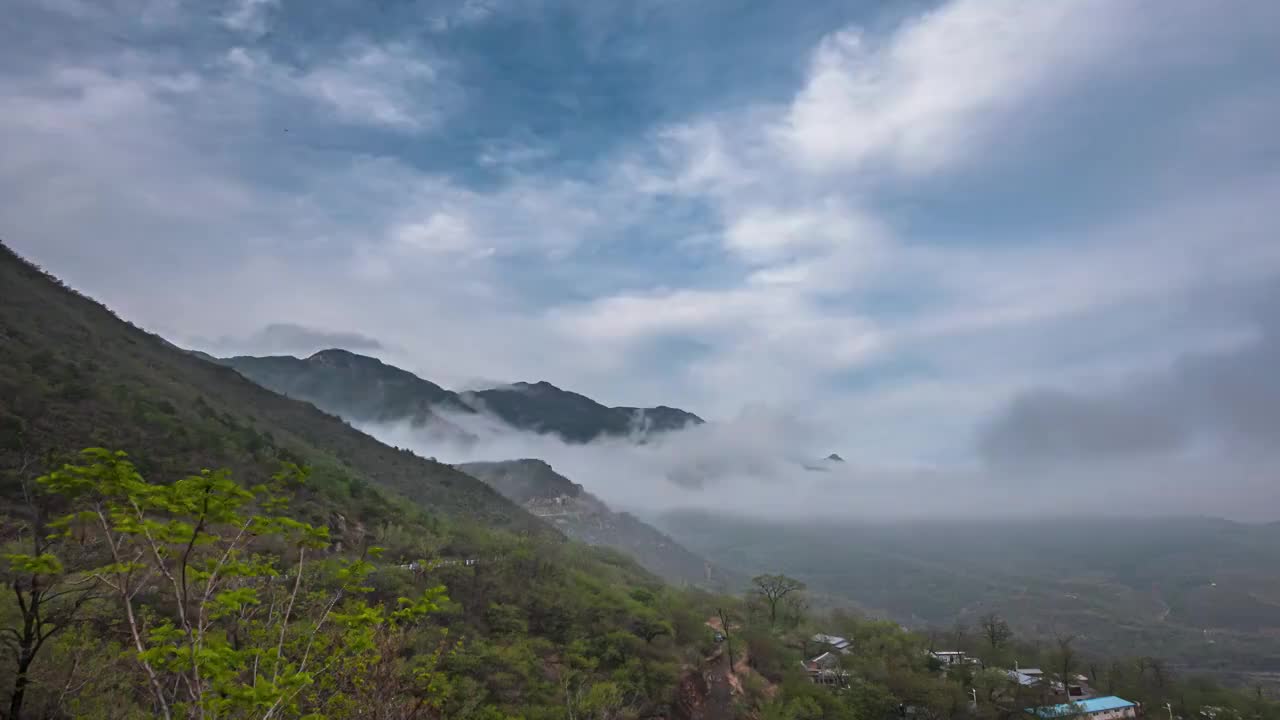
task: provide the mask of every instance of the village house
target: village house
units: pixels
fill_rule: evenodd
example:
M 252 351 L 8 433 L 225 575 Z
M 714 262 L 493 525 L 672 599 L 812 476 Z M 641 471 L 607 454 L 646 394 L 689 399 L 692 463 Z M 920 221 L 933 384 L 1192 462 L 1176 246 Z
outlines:
M 843 669 L 841 665 L 840 656 L 829 651 L 802 663 L 809 677 L 810 681 L 816 684 L 839 686 L 847 686 L 850 678 L 849 672 Z
M 948 668 L 954 665 L 959 665 L 975 661 L 969 659 L 964 651 L 930 651 L 930 656 L 941 664 L 944 668 Z
M 1047 682 L 1042 671 L 1037 668 L 1026 668 L 1006 671 L 1009 678 L 1024 687 L 1033 687 L 1045 683 L 1049 689 L 1066 699 L 1077 700 L 1093 697 L 1094 693 L 1088 685 L 1088 677 L 1076 674 L 1064 695 L 1062 683 L 1058 681 Z
M 1080 700 L 1062 704 L 1027 709 L 1026 712 L 1046 720 L 1065 720 L 1069 718 L 1080 718 L 1084 720 L 1131 720 L 1139 717 L 1141 708 L 1138 704 L 1115 696 L 1107 696 Z
M 811 641 L 822 648 L 826 648 L 828 651 L 846 655 L 852 651 L 852 643 L 848 640 L 842 637 L 823 634 L 819 633 L 812 636 Z
M 1023 687 L 1031 687 L 1040 683 L 1043 677 L 1043 671 L 1037 668 L 1026 668 L 1006 671 L 1009 677 Z

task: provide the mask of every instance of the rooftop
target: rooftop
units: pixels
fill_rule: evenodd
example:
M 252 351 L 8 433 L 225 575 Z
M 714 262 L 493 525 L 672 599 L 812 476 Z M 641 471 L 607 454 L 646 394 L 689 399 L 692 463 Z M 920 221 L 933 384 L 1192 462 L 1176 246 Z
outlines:
M 1030 708 L 1026 711 L 1044 718 L 1052 718 L 1067 717 L 1079 714 L 1100 712 L 1134 706 L 1134 703 L 1115 696 L 1106 696 L 1069 703 L 1035 708 Z
M 1010 678 L 1016 681 L 1023 686 L 1032 686 L 1039 682 L 1039 675 L 1028 674 L 1025 672 L 1011 670 L 1006 672 Z

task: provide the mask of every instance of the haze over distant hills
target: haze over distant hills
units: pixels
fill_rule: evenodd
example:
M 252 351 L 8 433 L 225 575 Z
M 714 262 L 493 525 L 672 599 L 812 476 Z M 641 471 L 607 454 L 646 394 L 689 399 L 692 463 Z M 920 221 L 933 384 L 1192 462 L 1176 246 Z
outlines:
M 1189 517 L 1147 518 L 1094 516 L 1007 518 L 952 517 L 910 521 L 763 520 L 700 512 L 670 512 L 654 520 L 657 526 L 708 559 L 751 574 L 779 567 L 807 582 L 811 590 L 848 600 L 916 628 L 975 627 L 983 613 L 997 612 L 1028 636 L 1073 635 L 1086 650 L 1106 654 L 1138 653 L 1166 658 L 1184 672 L 1213 673 L 1247 684 L 1280 685 L 1280 524 L 1237 523 L 1221 519 Z
M 219 361 L 267 388 L 311 403 L 350 422 L 369 424 L 406 423 L 435 441 L 456 445 L 475 441 L 476 437 L 450 420 L 450 416 L 484 414 L 507 426 L 506 430 L 555 435 L 570 444 L 586 443 L 599 438 L 625 438 L 643 442 L 654 435 L 704 423 L 697 415 L 673 408 L 607 407 L 587 397 L 557 388 L 547 382 L 524 383 L 484 390 L 455 393 L 377 359 L 338 349 L 329 349 L 306 358 L 241 356 Z M 538 459 L 514 459 L 495 462 L 476 462 L 457 465 L 460 470 L 489 484 L 509 499 L 552 524 L 573 539 L 626 551 L 646 568 L 672 582 L 708 585 L 713 581 L 707 562 L 629 513 L 612 511 L 604 502 Z M 720 586 L 730 581 L 722 570 L 714 574 L 714 582 Z
M 460 470 L 483 481 L 536 516 L 545 520 L 574 540 L 614 548 L 631 556 L 647 569 L 669 581 L 733 590 L 746 580 L 717 567 L 683 547 L 675 540 L 629 513 L 612 511 L 605 503 L 578 484 L 558 473 L 546 462 L 536 459 L 519 459 L 510 461 L 465 463 L 455 466 Z

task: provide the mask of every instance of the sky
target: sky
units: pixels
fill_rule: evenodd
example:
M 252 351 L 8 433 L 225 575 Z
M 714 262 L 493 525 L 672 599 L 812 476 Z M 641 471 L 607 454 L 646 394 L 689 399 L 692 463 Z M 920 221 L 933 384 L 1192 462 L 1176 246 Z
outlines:
M 1276 376 L 1280 251 L 1280 4 L 1264 0 L 969 0 L 884 2 L 683 0 L 10 0 L 0 31 L 0 239 L 133 322 L 186 346 L 218 353 L 305 353 L 335 345 L 378 356 L 448 387 L 545 380 L 613 405 L 678 405 L 732 429 L 761 417 L 801 419 L 781 434 L 878 472 L 1027 477 L 1148 477 L 1136 499 L 1172 489 L 1227 515 L 1259 516 L 1258 499 L 1276 499 L 1280 385 Z

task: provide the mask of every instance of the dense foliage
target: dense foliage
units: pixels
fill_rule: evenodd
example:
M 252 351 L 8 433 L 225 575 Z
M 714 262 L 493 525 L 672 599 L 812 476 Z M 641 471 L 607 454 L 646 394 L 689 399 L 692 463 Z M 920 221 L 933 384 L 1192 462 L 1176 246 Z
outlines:
M 225 471 L 208 471 L 166 482 L 151 482 L 121 453 L 91 448 L 77 461 L 25 485 L 29 511 L 5 520 L 4 577 L 14 592 L 0 611 L 8 653 L 0 677 L 14 679 L 1 689 L 15 716 L 26 717 L 431 717 L 472 718 L 633 717 L 669 710 L 680 667 L 696 655 L 706 635 L 688 598 L 668 589 L 621 557 L 555 541 L 442 523 L 407 511 L 368 529 L 359 547 L 338 547 L 328 529 L 293 517 L 287 502 L 305 486 L 306 472 L 292 465 L 265 482 L 238 482 Z M 24 627 L 42 627 L 28 643 Z

